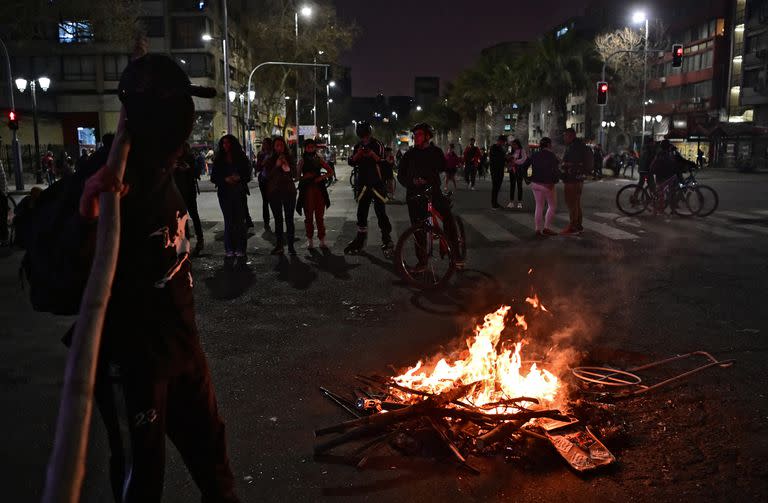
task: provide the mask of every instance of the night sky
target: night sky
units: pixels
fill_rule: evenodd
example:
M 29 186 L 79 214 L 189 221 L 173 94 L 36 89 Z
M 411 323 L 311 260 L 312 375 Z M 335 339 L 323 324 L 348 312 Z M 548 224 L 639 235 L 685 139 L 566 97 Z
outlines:
M 372 96 L 380 91 L 387 95 L 412 95 L 414 76 L 439 76 L 442 82 L 451 80 L 464 68 L 471 65 L 478 56 L 481 49 L 503 41 L 529 40 L 569 17 L 581 13 L 588 0 L 547 0 L 525 1 L 479 0 L 475 1 L 459 0 L 394 1 L 390 0 L 334 0 L 341 19 L 354 19 L 362 30 L 352 50 L 342 56 L 342 63 L 352 67 L 353 96 Z

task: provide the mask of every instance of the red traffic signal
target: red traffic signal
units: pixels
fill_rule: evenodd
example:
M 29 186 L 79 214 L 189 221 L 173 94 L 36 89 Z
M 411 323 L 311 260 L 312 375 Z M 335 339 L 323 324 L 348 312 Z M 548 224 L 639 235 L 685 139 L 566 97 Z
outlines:
M 597 82 L 597 105 L 607 105 L 608 88 L 609 89 L 608 83 L 604 81 Z
M 682 62 L 684 53 L 683 44 L 674 44 L 672 48 L 672 67 L 678 68 L 682 66 Z
M 8 125 L 9 129 L 14 130 L 18 130 L 18 120 L 16 112 L 14 110 L 10 110 L 8 116 Z

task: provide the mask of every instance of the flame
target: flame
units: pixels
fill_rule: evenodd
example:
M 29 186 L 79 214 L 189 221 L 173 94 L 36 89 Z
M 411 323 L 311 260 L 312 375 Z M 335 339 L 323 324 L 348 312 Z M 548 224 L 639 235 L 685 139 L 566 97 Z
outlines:
M 474 337 L 467 340 L 467 349 L 454 359 L 441 358 L 430 372 L 425 371 L 422 361 L 393 379 L 398 385 L 435 394 L 443 392 L 461 384 L 477 383 L 465 400 L 478 407 L 522 396 L 535 397 L 544 402 L 553 402 L 561 385 L 557 377 L 546 369 L 539 369 L 535 362 L 525 370 L 521 354 L 523 342 L 517 342 L 509 346 L 500 343 L 501 335 L 506 326 L 505 319 L 510 310 L 510 306 L 502 306 L 497 310 L 485 316 L 482 324 L 475 327 Z M 488 407 L 485 411 L 491 413 L 504 413 L 508 407 L 502 405 Z M 515 315 L 516 325 L 527 331 L 527 324 L 523 316 Z M 410 396 L 394 390 L 394 393 L 405 400 L 409 400 Z
M 535 293 L 533 297 L 527 297 L 524 301 L 532 305 L 534 309 L 540 308 L 540 309 L 545 312 L 549 312 L 548 311 L 539 300 L 537 295 Z

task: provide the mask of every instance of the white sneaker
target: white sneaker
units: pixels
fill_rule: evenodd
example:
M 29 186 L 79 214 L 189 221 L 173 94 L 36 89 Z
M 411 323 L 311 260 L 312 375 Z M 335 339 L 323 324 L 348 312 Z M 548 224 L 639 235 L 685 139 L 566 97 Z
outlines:
M 517 204 L 517 208 L 519 209 L 523 209 L 523 204 L 522 202 L 518 202 Z
M 515 208 L 514 203 L 510 201 L 506 206 L 507 209 L 511 209 Z
M 306 248 L 309 249 L 313 249 L 314 247 L 313 239 L 312 238 L 308 238 L 306 244 Z

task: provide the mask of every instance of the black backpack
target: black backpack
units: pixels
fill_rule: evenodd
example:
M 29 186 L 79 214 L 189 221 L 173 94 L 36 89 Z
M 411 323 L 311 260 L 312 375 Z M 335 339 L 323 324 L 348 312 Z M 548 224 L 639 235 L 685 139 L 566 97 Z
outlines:
M 31 303 L 34 310 L 59 315 L 73 315 L 78 313 L 90 267 L 93 235 L 88 230 L 90 224 L 83 222 L 79 214 L 79 201 L 84 181 L 83 177 L 74 174 L 55 183 L 42 192 L 35 203 L 29 205 L 16 223 L 17 234 L 20 238 L 20 243 L 26 251 L 22 261 L 20 274 L 25 276 L 28 284 Z

